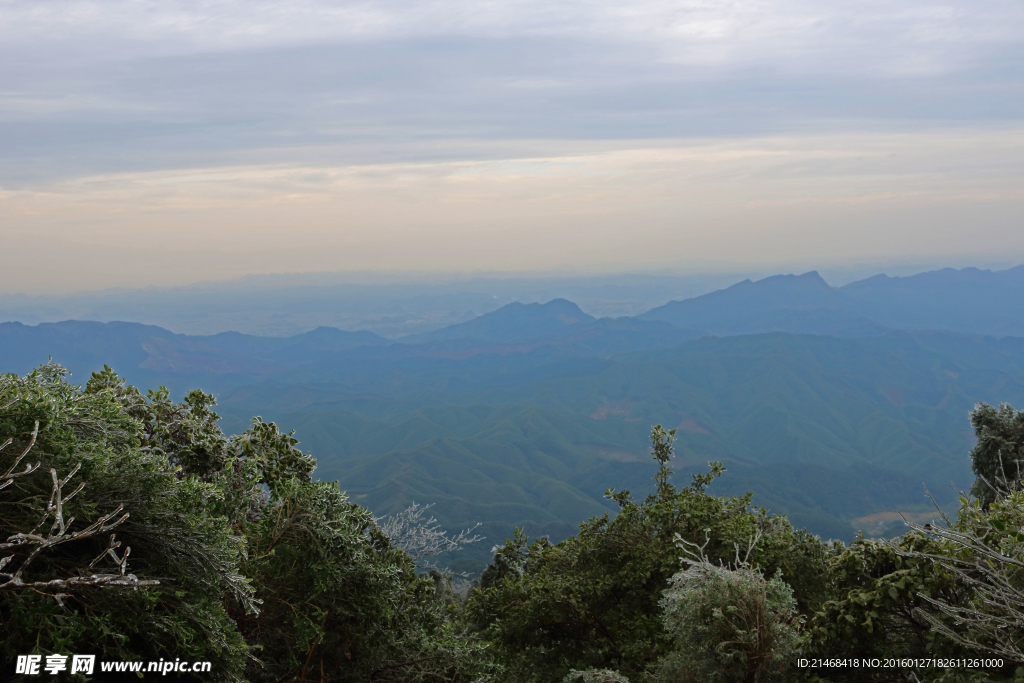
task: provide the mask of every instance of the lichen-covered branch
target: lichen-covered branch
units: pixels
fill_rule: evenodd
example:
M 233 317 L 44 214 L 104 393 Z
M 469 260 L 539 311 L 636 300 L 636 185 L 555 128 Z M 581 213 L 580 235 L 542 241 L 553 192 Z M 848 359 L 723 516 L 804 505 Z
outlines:
M 950 640 L 970 649 L 986 651 L 1013 662 L 1024 663 L 1024 539 L 1024 494 L 1018 491 L 994 503 L 987 514 L 981 514 L 979 501 L 965 501 L 958 524 L 918 524 L 906 521 L 913 530 L 930 536 L 948 548 L 948 552 L 937 553 L 897 550 L 899 555 L 929 559 L 938 567 L 956 577 L 957 581 L 970 590 L 969 598 L 958 605 L 923 593 L 919 596 L 939 613 L 918 609 L 915 613 L 936 631 Z M 953 624 L 939 618 L 938 614 L 947 616 Z
M 53 484 L 49 501 L 40 521 L 31 531 L 13 534 L 0 544 L 0 551 L 25 548 L 28 553 L 12 554 L 0 557 L 0 591 L 31 590 L 61 600 L 69 595 L 62 590 L 83 587 L 118 586 L 135 587 L 157 585 L 155 580 L 140 580 L 133 574 L 127 573 L 127 561 L 131 548 L 127 546 L 119 558 L 116 552 L 121 544 L 111 532 L 107 548 L 88 565 L 90 569 L 108 555 L 117 565 L 117 573 L 99 573 L 46 580 L 26 580 L 26 572 L 42 554 L 60 545 L 101 535 L 113 530 L 129 519 L 129 513 L 122 514 L 123 504 L 84 527 L 73 531 L 74 517 L 65 519 L 65 505 L 85 488 L 82 482 L 68 494 L 63 490 L 81 467 L 79 463 L 65 478 L 59 478 L 55 469 L 49 470 Z M 28 445 L 0 478 L 0 489 L 6 488 L 17 478 L 33 473 L 39 468 L 40 463 L 28 464 L 23 471 L 15 472 L 34 445 L 38 436 L 39 424 L 37 420 Z M 11 444 L 13 440 L 9 439 L 0 446 L 0 452 Z M 50 525 L 46 533 L 41 531 L 49 521 Z
M 40 466 L 39 462 L 27 464 L 25 470 L 18 472 L 14 472 L 35 444 L 38 435 L 39 425 L 38 421 L 36 421 L 29 443 L 21 453 L 8 468 L 3 475 L 0 475 L 0 491 L 13 483 L 15 479 L 31 474 Z M 0 452 L 13 443 L 13 438 L 8 438 L 0 447 Z

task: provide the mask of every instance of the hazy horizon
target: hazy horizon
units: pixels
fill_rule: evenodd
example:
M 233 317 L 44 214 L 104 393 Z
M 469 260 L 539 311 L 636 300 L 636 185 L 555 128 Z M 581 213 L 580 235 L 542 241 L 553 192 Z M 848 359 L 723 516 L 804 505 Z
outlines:
M 938 264 L 909 263 L 863 264 L 851 267 L 744 270 L 740 267 L 699 270 L 692 263 L 689 272 L 584 273 L 567 271 L 514 273 L 431 273 L 339 272 L 248 275 L 237 279 L 199 282 L 175 287 L 126 288 L 53 294 L 0 294 L 0 320 L 33 325 L 69 320 L 118 321 L 156 325 L 176 333 L 208 335 L 231 331 L 261 336 L 286 337 L 324 326 L 351 331 L 363 330 L 393 338 L 436 330 L 497 310 L 510 303 L 545 303 L 557 298 L 570 300 L 595 318 L 636 316 L 672 301 L 691 299 L 747 281 L 816 271 L 831 287 L 839 287 L 875 276 L 906 277 L 956 266 L 980 267 L 981 273 L 999 273 L 1019 264 L 1013 263 Z
M 751 264 L 722 261 L 691 262 L 663 268 L 565 268 L 540 270 L 330 270 L 250 272 L 238 275 L 164 283 L 124 284 L 106 287 L 61 287 L 53 283 L 30 292 L 15 285 L 7 290 L 0 289 L 0 298 L 51 299 L 96 296 L 111 296 L 148 291 L 170 292 L 175 291 L 263 288 L 267 289 L 346 285 L 371 286 L 402 286 L 422 283 L 431 285 L 464 283 L 476 280 L 522 281 L 642 278 L 702 278 L 737 277 L 736 282 L 748 278 L 758 279 L 775 275 L 798 274 L 817 271 L 830 286 L 837 287 L 876 275 L 904 277 L 937 270 L 973 268 L 996 271 L 1009 269 L 1024 264 L 1024 256 L 1016 259 L 1003 255 L 983 257 L 960 256 L 945 258 L 925 258 L 871 262 L 823 263 L 804 262 Z

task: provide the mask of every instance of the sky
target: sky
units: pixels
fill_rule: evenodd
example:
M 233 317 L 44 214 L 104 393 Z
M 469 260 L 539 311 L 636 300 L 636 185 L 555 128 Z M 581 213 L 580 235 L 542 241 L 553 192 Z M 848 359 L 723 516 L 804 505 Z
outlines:
M 1024 257 L 1024 2 L 1008 1 L 633 0 L 379 1 L 0 0 L 0 232 L 4 255 L 0 292 L 49 293 L 101 288 L 180 284 L 260 273 L 343 271 L 622 272 L 728 264 L 730 268 L 819 267 L 913 259 L 959 264 Z

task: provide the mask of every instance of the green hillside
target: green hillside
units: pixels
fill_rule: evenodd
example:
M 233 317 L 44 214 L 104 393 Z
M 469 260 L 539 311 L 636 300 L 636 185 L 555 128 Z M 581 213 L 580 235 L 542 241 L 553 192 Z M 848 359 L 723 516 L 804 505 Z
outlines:
M 339 480 L 347 491 L 379 514 L 394 512 L 412 502 L 435 503 L 434 513 L 448 527 L 463 527 L 480 520 L 490 541 L 476 550 L 467 568 L 486 558 L 491 541 L 501 541 L 519 524 L 532 535 L 566 536 L 581 519 L 610 510 L 601 494 L 609 487 L 648 491 L 654 467 L 642 448 L 652 423 L 679 428 L 677 469 L 699 471 L 708 460 L 722 460 L 731 470 L 716 486 L 722 492 L 754 491 L 756 501 L 827 537 L 851 538 L 858 527 L 851 520 L 877 512 L 924 509 L 923 483 L 942 501 L 956 498 L 949 481 L 965 487 L 971 480 L 966 453 L 973 443 L 966 414 L 975 402 L 1024 399 L 1024 342 L 935 333 L 855 339 L 777 334 L 695 340 L 673 348 L 569 363 L 549 350 L 510 356 L 478 355 L 461 363 L 433 359 L 391 364 L 391 383 L 380 359 L 349 359 L 345 364 L 318 368 L 320 382 L 311 377 L 284 389 L 273 377 L 226 394 L 221 403 L 232 430 L 254 410 L 297 429 L 304 446 L 318 455 L 320 478 Z

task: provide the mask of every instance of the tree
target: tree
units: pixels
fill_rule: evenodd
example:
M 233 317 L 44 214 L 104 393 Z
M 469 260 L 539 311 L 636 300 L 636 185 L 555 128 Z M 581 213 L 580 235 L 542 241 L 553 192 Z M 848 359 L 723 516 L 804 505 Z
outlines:
M 348 501 L 335 484 L 305 482 L 295 478 L 277 482 L 263 518 L 249 526 L 250 558 L 244 569 L 252 577 L 262 604 L 260 614 L 238 619 L 248 643 L 260 644 L 262 665 L 251 665 L 249 675 L 253 681 L 275 681 L 308 673 L 343 681 L 416 681 L 442 677 L 446 681 L 467 679 L 481 664 L 480 648 L 454 630 L 444 605 L 436 599 L 435 582 L 428 576 L 417 576 L 413 560 L 377 527 L 369 511 Z
M 1021 468 L 1024 463 L 1024 412 L 1015 410 L 1011 405 L 1004 403 L 997 409 L 985 403 L 979 403 L 970 414 L 971 424 L 974 429 L 977 442 L 971 452 L 972 468 L 977 478 L 970 492 L 986 507 L 999 497 L 1009 491 L 1020 489 L 1022 478 Z
M 761 570 L 744 562 L 731 567 L 711 563 L 705 558 L 699 558 L 673 577 L 662 601 L 665 625 L 674 642 L 674 651 L 658 663 L 655 679 L 667 683 L 730 683 L 734 681 L 756 682 L 783 680 L 797 653 L 801 640 L 799 630 L 801 625 L 791 587 L 783 580 L 779 571 L 767 580 Z
M 924 604 L 916 610 L 917 615 L 946 641 L 957 645 L 976 656 L 983 654 L 1002 659 L 1010 670 L 1024 665 L 1024 492 L 1016 490 L 995 501 L 985 511 L 979 501 L 963 498 L 957 521 L 924 525 L 907 522 L 915 533 L 931 539 L 931 546 L 921 550 L 899 550 L 901 555 L 910 559 L 930 561 L 937 570 L 951 577 L 965 590 L 954 600 L 943 594 L 919 593 Z
M 807 657 L 842 657 L 860 661 L 866 658 L 883 658 L 897 663 L 895 667 L 879 668 L 845 669 L 818 673 L 829 681 L 906 681 L 913 671 L 930 678 L 935 672 L 927 667 L 920 669 L 904 663 L 937 656 L 958 657 L 968 653 L 937 635 L 918 610 L 927 604 L 922 595 L 941 596 L 956 603 L 963 598 L 964 590 L 948 572 L 944 572 L 927 559 L 907 555 L 919 551 L 943 552 L 923 536 L 912 532 L 890 542 L 860 537 L 831 559 L 826 571 L 832 595 L 813 615 L 808 624 L 805 651 Z
M 627 492 L 606 492 L 620 507 L 614 520 L 607 515 L 584 522 L 576 536 L 553 546 L 543 539 L 530 543 L 520 530 L 499 549 L 470 601 L 472 618 L 493 644 L 496 658 L 506 667 L 510 679 L 520 681 L 559 681 L 573 670 L 611 670 L 634 681 L 674 647 L 672 636 L 664 627 L 660 602 L 672 576 L 679 572 L 680 564 L 675 538 L 704 543 L 705 556 L 712 562 L 732 560 L 736 547 L 759 533 L 762 539 L 749 561 L 772 577 L 778 572 L 793 586 L 799 611 L 809 613 L 825 598 L 823 578 L 828 548 L 815 537 L 793 529 L 787 520 L 750 505 L 750 496 L 728 498 L 711 496 L 706 489 L 725 469 L 714 462 L 707 474 L 695 475 L 691 484 L 679 490 L 670 482 L 673 432 L 657 427 L 652 430 L 652 454 L 659 464 L 656 493 L 637 504 Z

